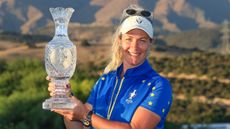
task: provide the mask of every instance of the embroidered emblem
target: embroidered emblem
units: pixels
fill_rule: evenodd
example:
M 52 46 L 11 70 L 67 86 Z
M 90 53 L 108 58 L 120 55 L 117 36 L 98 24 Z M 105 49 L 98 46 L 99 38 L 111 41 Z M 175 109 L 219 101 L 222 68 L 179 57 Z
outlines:
M 162 110 L 162 113 L 166 112 L 165 111 L 164 107 Z
M 136 22 L 139 24 L 140 24 L 144 21 L 140 18 L 139 18 L 135 20 L 137 21 Z
M 127 100 L 126 98 L 126 102 L 129 104 L 134 102 L 133 101 L 132 99 L 136 96 L 136 90 L 135 90 L 129 94 L 129 98 Z
M 148 103 L 149 106 L 152 106 L 153 103 L 150 101 Z
M 152 85 L 151 84 L 151 83 L 152 82 L 148 83 L 148 86 Z
M 150 96 L 153 97 L 156 95 L 153 93 L 151 93 Z

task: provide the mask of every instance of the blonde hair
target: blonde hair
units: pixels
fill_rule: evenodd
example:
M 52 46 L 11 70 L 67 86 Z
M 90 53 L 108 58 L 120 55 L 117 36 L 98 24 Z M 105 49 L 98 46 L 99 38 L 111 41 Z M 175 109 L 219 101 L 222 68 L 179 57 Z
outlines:
M 119 67 L 121 65 L 122 61 L 122 54 L 120 44 L 119 40 L 118 42 L 120 35 L 120 26 L 119 26 L 113 36 L 112 43 L 113 43 L 112 46 L 112 51 L 111 60 L 104 70 L 104 72 L 105 74 L 111 72 L 109 71 L 113 71 L 117 69 L 117 67 Z
M 119 40 L 119 38 L 121 38 L 120 30 L 121 24 L 120 22 L 120 24 L 117 28 L 113 36 L 112 41 L 113 45 L 112 43 L 112 53 L 110 62 L 108 64 L 104 70 L 104 74 L 106 74 L 110 72 L 110 71 L 114 71 L 122 64 L 122 60 L 123 56 L 121 50 L 121 46 Z M 127 13 L 126 12 L 127 9 L 144 10 L 145 9 L 137 5 L 130 5 L 128 8 L 124 9 L 120 20 L 121 22 L 125 20 L 124 19 L 128 17 Z

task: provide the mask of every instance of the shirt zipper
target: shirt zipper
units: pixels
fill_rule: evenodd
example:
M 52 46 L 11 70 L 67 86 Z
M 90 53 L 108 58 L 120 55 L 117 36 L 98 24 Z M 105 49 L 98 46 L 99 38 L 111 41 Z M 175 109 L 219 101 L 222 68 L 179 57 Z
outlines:
M 120 83 L 118 91 L 113 102 L 112 101 L 116 87 L 118 83 L 118 79 L 116 77 L 116 81 L 115 86 L 113 90 L 112 96 L 110 102 L 110 103 L 107 114 L 107 119 L 109 120 L 111 117 L 111 115 L 113 111 L 114 107 L 116 103 L 117 98 L 119 95 L 120 91 L 122 87 L 123 82 L 125 78 L 126 77 L 123 77 Z

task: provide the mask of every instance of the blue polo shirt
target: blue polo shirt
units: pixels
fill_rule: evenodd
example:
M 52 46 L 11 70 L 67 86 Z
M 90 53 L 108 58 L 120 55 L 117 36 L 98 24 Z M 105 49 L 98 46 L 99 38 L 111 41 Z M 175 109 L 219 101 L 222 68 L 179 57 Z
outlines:
M 171 106 L 172 102 L 172 89 L 168 80 L 162 77 L 152 69 L 151 65 L 145 59 L 144 63 L 134 68 L 128 69 L 125 74 L 123 78 L 120 78 L 120 74 L 124 65 L 122 65 L 115 71 L 110 72 L 107 74 L 102 75 L 96 83 L 92 90 L 87 102 L 93 106 L 93 110 L 95 114 L 109 120 L 130 123 L 133 116 L 136 110 L 139 106 L 143 107 L 153 112 L 161 117 L 161 121 L 160 121 L 155 129 L 163 129 L 166 118 Z

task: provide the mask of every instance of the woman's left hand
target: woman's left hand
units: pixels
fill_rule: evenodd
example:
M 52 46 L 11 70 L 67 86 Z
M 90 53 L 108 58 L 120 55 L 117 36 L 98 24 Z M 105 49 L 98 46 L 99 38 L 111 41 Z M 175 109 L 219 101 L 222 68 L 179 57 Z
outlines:
M 73 96 L 72 95 L 71 100 L 75 103 L 75 107 L 72 109 L 52 109 L 51 111 L 55 112 L 61 115 L 70 120 L 80 120 L 85 119 L 87 114 L 89 111 L 83 103 L 75 97 Z

